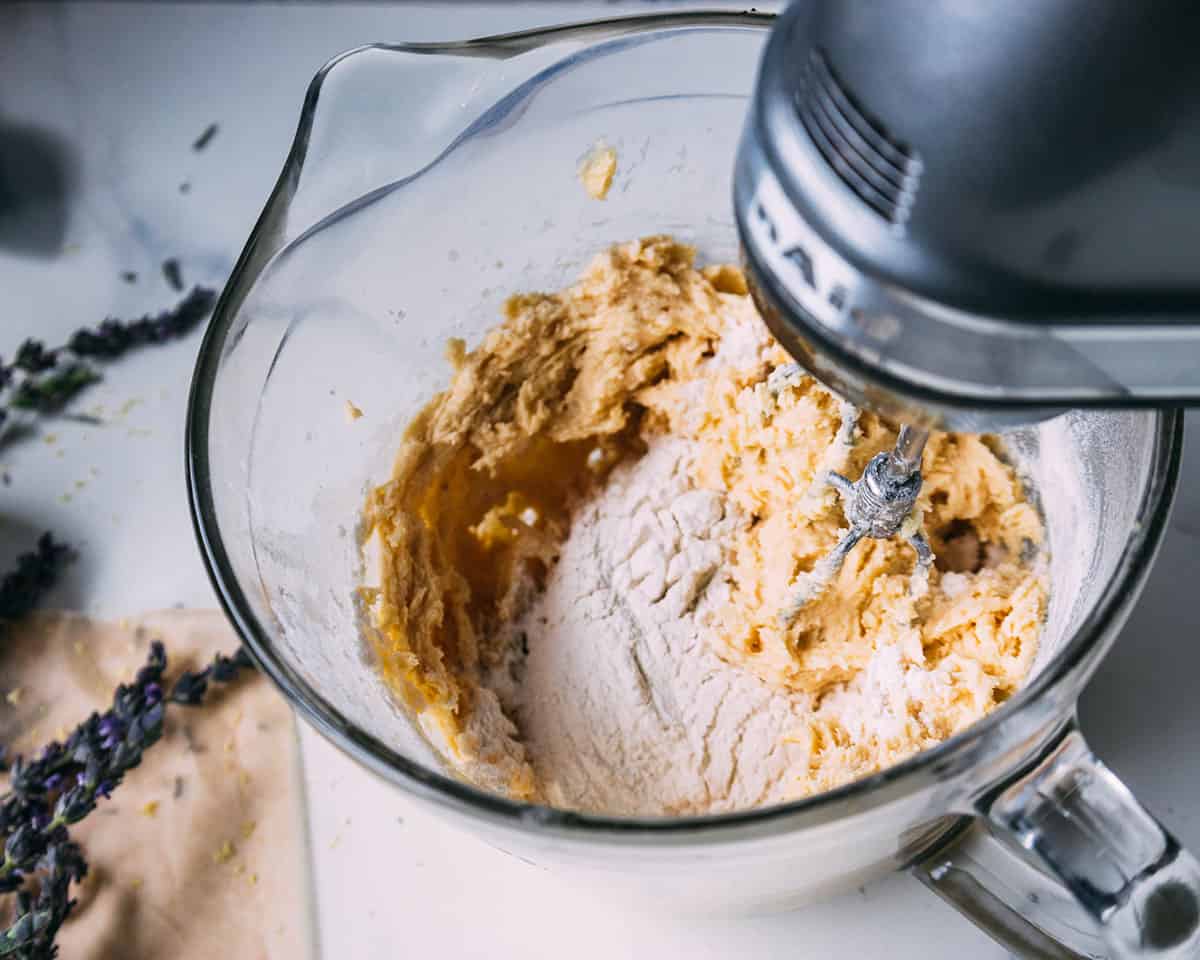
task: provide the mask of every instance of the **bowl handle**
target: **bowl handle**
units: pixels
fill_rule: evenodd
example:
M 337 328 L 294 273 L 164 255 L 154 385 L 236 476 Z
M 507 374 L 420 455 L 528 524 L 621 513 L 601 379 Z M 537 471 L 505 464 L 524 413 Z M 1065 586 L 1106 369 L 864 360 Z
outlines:
M 948 844 L 914 865 L 913 872 L 931 889 L 978 924 L 995 939 L 1021 956 L 1049 958 L 1127 958 L 1167 960 L 1200 957 L 1200 865 L 1138 802 L 1128 788 L 1095 757 L 1072 721 L 1028 769 L 978 800 L 971 825 Z

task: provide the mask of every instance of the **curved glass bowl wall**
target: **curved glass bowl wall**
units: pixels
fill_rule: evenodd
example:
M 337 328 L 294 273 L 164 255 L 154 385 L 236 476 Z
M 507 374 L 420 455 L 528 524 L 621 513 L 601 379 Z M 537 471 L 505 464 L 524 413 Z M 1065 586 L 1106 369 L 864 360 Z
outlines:
M 477 344 L 511 291 L 562 287 L 606 244 L 666 231 L 696 245 L 704 262 L 737 260 L 728 178 L 768 18 L 682 14 L 494 39 L 466 45 L 363 48 L 333 62 L 313 83 L 287 167 L 218 306 L 198 362 L 188 423 L 189 482 L 201 545 L 225 608 L 264 666 L 310 721 L 380 775 L 465 822 L 496 844 L 541 862 L 582 867 L 593 887 L 638 898 L 650 891 L 666 906 L 731 909 L 804 900 L 902 863 L 924 842 L 947 829 L 975 791 L 1015 764 L 1060 725 L 1134 595 L 1159 535 L 1177 459 L 1177 421 L 1169 415 L 1138 413 L 1082 415 L 1019 435 L 1014 442 L 1037 472 L 1056 469 L 1038 449 L 1064 444 L 1083 466 L 1085 502 L 1046 502 L 1057 569 L 1047 648 L 1035 681 L 982 724 L 927 754 L 859 784 L 789 806 L 718 817 L 637 821 L 565 814 L 484 794 L 448 776 L 382 688 L 357 636 L 354 589 L 360 583 L 355 524 L 366 489 L 386 477 L 403 426 L 450 376 L 444 347 L 451 336 Z M 599 140 L 618 151 L 619 169 L 607 200 L 590 199 L 577 178 L 578 163 Z M 363 410 L 363 419 L 347 421 L 346 400 Z

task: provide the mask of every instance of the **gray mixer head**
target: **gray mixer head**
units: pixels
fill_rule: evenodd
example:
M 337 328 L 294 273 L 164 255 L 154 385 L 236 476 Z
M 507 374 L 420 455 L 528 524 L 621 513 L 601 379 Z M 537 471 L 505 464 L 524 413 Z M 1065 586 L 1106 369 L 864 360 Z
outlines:
M 778 21 L 766 49 L 736 166 L 735 207 L 748 274 L 763 316 L 782 344 L 814 375 L 860 405 L 924 426 L 979 430 L 1043 418 L 1068 407 L 1200 403 L 1200 56 L 1200 3 L 1131 3 L 1126 0 L 1061 0 L 1032 4 L 1000 0 L 796 0 Z

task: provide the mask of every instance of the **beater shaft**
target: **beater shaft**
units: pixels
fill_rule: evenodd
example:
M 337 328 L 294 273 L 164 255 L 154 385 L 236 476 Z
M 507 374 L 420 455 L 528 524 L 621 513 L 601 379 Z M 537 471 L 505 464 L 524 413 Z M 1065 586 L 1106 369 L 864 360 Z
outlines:
M 928 431 L 908 425 L 903 425 L 899 432 L 895 446 L 888 460 L 889 471 L 894 479 L 903 479 L 920 470 L 922 454 L 929 436 Z

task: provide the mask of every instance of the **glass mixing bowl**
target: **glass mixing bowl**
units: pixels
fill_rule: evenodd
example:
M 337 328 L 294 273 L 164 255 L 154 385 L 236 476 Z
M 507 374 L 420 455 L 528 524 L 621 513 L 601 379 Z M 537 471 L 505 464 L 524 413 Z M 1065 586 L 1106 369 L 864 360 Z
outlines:
M 1053 587 L 1041 655 L 1028 686 L 985 719 L 944 744 L 863 781 L 799 802 L 723 816 L 624 820 L 563 812 L 486 794 L 448 774 L 382 686 L 356 629 L 356 522 L 366 489 L 385 479 L 404 424 L 449 378 L 444 345 L 452 335 L 478 343 L 510 291 L 559 288 L 606 244 L 666 231 L 694 244 L 708 263 L 737 259 L 729 190 L 732 160 L 769 17 L 697 14 L 644 17 L 444 45 L 370 46 L 332 61 L 313 81 L 285 168 L 218 304 L 198 360 L 188 417 L 189 484 L 199 542 L 225 609 L 264 669 L 310 723 L 377 774 L 491 842 L 599 891 L 677 910 L 741 910 L 792 905 L 906 866 L 1017 950 L 1073 950 L 1050 956 L 1191 955 L 1196 943 L 1196 866 L 1090 754 L 1073 723 L 1076 697 L 1129 611 L 1160 541 L 1179 462 L 1181 417 L 1172 412 L 1080 412 L 1011 435 L 1009 446 L 1038 490 L 1048 523 Z M 576 176 L 579 160 L 600 139 L 618 151 L 619 171 L 606 201 L 589 199 Z M 349 425 L 347 399 L 366 413 Z

